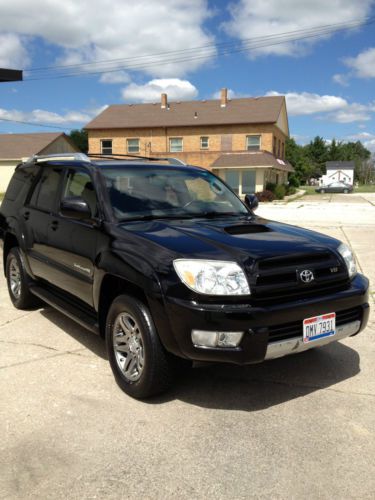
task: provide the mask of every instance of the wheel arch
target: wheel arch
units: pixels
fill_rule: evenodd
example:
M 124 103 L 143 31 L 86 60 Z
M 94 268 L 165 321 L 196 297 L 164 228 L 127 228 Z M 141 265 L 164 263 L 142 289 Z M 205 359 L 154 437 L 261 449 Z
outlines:
M 145 305 L 149 307 L 147 296 L 141 287 L 121 277 L 111 274 L 106 274 L 101 283 L 99 298 L 99 306 L 98 311 L 100 331 L 100 334 L 104 339 L 105 335 L 105 324 L 109 308 L 116 297 L 123 294 L 129 295 L 139 300 Z
M 3 251 L 3 270 L 5 274 L 7 256 L 8 256 L 10 250 L 14 247 L 19 247 L 19 242 L 17 238 L 14 234 L 10 233 L 6 233 L 4 238 Z

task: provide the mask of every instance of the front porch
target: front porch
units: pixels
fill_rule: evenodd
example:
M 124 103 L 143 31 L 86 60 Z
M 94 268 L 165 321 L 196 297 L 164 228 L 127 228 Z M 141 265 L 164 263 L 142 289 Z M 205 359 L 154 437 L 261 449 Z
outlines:
M 258 152 L 256 153 L 238 153 L 224 154 L 217 159 L 212 165 L 212 171 L 226 182 L 240 197 L 265 190 L 267 183 L 282 184 L 286 184 L 288 180 L 288 173 L 294 171 L 290 164 L 282 160 L 276 158 L 271 154 L 267 152 Z

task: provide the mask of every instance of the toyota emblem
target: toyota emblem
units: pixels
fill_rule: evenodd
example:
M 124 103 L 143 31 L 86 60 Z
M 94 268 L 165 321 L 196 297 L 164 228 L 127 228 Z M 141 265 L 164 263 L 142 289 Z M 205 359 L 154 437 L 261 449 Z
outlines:
M 300 278 L 303 283 L 311 283 L 314 279 L 314 275 L 312 271 L 308 270 L 303 270 L 303 271 L 299 273 Z

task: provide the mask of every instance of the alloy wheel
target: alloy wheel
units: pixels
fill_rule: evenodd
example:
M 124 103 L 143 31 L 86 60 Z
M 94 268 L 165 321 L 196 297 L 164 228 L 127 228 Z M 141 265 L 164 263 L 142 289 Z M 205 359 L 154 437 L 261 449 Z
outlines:
M 135 382 L 139 380 L 142 374 L 144 363 L 144 351 L 143 340 L 141 330 L 136 320 L 131 314 L 125 312 L 118 315 L 114 323 L 113 330 L 113 347 L 117 364 L 123 375 L 129 382 Z

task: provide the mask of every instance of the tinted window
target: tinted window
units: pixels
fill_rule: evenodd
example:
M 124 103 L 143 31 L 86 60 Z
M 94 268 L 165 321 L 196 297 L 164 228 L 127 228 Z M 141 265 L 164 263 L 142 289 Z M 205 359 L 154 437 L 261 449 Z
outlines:
M 62 168 L 45 167 L 42 172 L 40 179 L 35 188 L 30 201 L 30 204 L 42 210 L 49 211 L 53 211 L 57 200 L 58 190 L 62 172 Z
M 247 210 L 237 197 L 217 178 L 207 171 L 183 169 L 164 168 L 159 170 L 156 165 L 151 168 L 129 167 L 105 168 L 102 172 L 105 177 L 110 199 L 115 215 L 120 219 L 126 219 L 139 216 L 154 217 L 192 217 L 216 214 L 248 214 Z
M 91 214 L 93 217 L 97 215 L 97 199 L 96 195 L 91 178 L 87 172 L 76 170 L 70 169 L 65 181 L 63 192 L 63 198 L 78 197 L 76 196 L 83 198 L 87 203 L 91 211 Z

